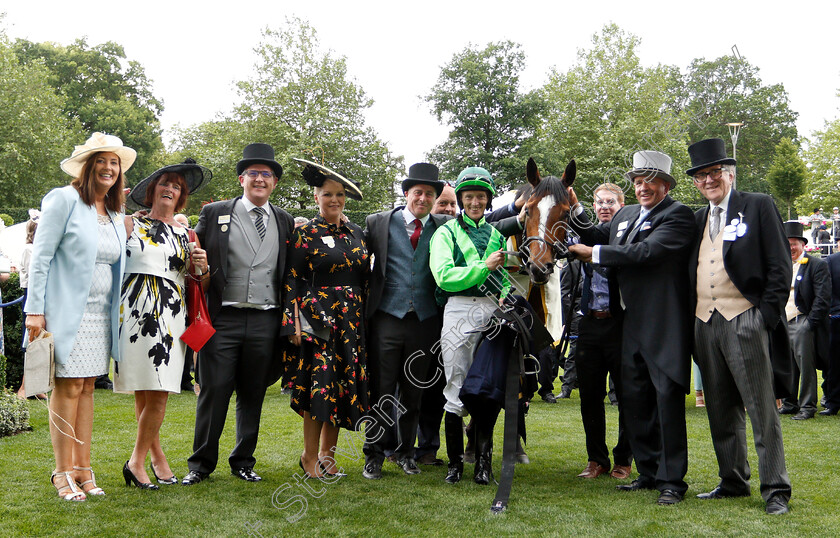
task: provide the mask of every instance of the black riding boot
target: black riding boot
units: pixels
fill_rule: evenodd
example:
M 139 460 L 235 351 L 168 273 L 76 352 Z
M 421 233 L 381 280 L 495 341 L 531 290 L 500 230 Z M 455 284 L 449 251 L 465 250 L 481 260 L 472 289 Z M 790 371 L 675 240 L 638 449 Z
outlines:
M 460 481 L 463 474 L 463 454 L 464 450 L 463 429 L 463 423 L 461 417 L 454 413 L 446 412 L 444 419 L 446 446 L 447 444 L 447 453 L 449 461 L 447 474 L 445 480 L 447 483 L 454 484 Z
M 475 428 L 474 421 L 471 417 L 465 431 L 467 438 L 463 461 L 465 463 L 475 463 Z
M 493 478 L 492 471 L 492 424 L 482 423 L 478 422 L 475 423 L 476 439 L 476 462 L 474 470 L 474 483 L 481 485 L 488 485 Z

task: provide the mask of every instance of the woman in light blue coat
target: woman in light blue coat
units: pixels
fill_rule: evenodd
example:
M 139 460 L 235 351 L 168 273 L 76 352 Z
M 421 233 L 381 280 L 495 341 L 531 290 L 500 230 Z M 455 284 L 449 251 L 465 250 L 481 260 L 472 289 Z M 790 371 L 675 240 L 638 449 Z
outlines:
M 109 357 L 119 360 L 118 323 L 121 281 L 125 258 L 126 239 L 123 215 L 125 172 L 134 162 L 137 153 L 114 136 L 95 133 L 81 146 L 76 146 L 71 157 L 62 161 L 61 168 L 74 178 L 71 185 L 51 191 L 42 201 L 42 212 L 32 254 L 25 323 L 31 342 L 44 329 L 54 335 L 56 372 L 55 388 L 50 401 L 50 430 L 56 465 L 51 480 L 61 498 L 70 501 L 84 501 L 87 495 L 105 495 L 96 484 L 90 461 L 93 417 L 93 395 L 95 378 L 109 371 Z

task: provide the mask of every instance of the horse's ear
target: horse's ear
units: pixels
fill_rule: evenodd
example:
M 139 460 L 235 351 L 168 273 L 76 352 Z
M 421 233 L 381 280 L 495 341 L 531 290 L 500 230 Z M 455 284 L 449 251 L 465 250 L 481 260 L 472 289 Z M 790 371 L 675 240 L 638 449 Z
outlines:
M 526 176 L 530 184 L 535 187 L 539 184 L 541 178 L 535 161 L 532 157 L 527 161 L 526 172 Z
M 576 177 L 576 163 L 573 158 L 566 167 L 562 177 L 562 183 L 567 187 L 571 187 Z

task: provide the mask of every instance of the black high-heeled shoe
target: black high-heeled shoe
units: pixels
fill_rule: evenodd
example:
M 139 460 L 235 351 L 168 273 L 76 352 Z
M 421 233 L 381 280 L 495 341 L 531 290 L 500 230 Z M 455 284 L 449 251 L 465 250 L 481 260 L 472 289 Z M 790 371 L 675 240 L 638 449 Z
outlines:
M 170 478 L 162 479 L 157 475 L 154 466 L 153 462 L 150 461 L 150 469 L 153 475 L 159 484 L 166 485 L 174 485 L 179 483 L 178 479 L 174 474 Z
M 128 465 L 129 462 L 127 461 L 123 469 L 123 475 L 127 486 L 133 485 L 141 489 L 154 490 L 158 490 L 160 487 L 151 483 L 143 483 L 139 481 L 129 468 Z

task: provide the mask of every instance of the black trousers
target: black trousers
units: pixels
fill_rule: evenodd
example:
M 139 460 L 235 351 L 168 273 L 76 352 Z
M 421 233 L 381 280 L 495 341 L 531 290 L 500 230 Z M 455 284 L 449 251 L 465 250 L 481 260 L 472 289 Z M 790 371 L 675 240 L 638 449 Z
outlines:
M 440 427 L 444 412 L 444 405 L 446 401 L 443 392 L 446 382 L 442 367 L 440 367 L 440 373 L 432 386 L 423 390 L 421 400 L 418 427 L 417 446 L 415 453 L 417 458 L 430 453 L 435 455 L 441 446 L 440 437 Z M 428 374 L 430 381 L 435 379 L 438 363 L 438 352 L 433 358 Z
M 610 467 L 609 453 L 606 443 L 606 427 L 604 398 L 606 394 L 607 374 L 613 381 L 619 398 L 622 391 L 620 371 L 621 363 L 622 321 L 617 318 L 598 319 L 585 315 L 580 322 L 576 353 L 577 371 L 581 404 L 581 414 L 586 440 L 588 461 L 594 461 L 605 467 Z M 632 454 L 624 425 L 624 407 L 619 405 L 618 441 L 613 450 L 613 459 L 615 464 L 629 466 L 632 461 Z
M 682 494 L 688 489 L 684 479 L 687 469 L 687 437 L 685 417 L 685 389 L 654 366 L 650 366 L 639 353 L 623 353 L 621 375 L 622 392 L 618 404 L 624 407 L 625 424 L 640 480 L 650 482 L 659 490 L 672 489 Z
M 253 467 L 256 461 L 253 455 L 257 443 L 262 407 L 267 385 L 268 372 L 274 357 L 275 344 L 280 327 L 280 310 L 263 310 L 223 307 L 213 321 L 216 332 L 202 350 L 197 370 L 200 377 L 201 389 L 197 402 L 193 453 L 188 459 L 188 469 L 208 474 L 215 470 L 218 460 L 219 440 L 223 431 L 231 395 L 236 391 L 236 444 L 229 458 L 230 468 Z
M 824 391 L 826 398 L 826 403 L 825 407 L 828 409 L 840 409 L 840 319 L 831 318 L 830 321 L 830 336 L 829 359 L 828 369 L 823 375 L 825 376 Z
M 440 339 L 441 321 L 437 314 L 422 321 L 411 311 L 402 319 L 378 310 L 371 318 L 368 361 L 371 396 L 371 420 L 366 425 L 367 439 L 363 448 L 367 461 L 384 461 L 387 436 L 381 434 L 392 426 L 392 417 L 396 415 L 397 435 L 395 454 L 398 460 L 407 457 L 413 458 L 423 389 L 430 385 L 428 381 L 429 365 L 433 363 L 434 354 L 432 348 Z M 400 412 L 395 413 L 394 408 L 398 400 Z

